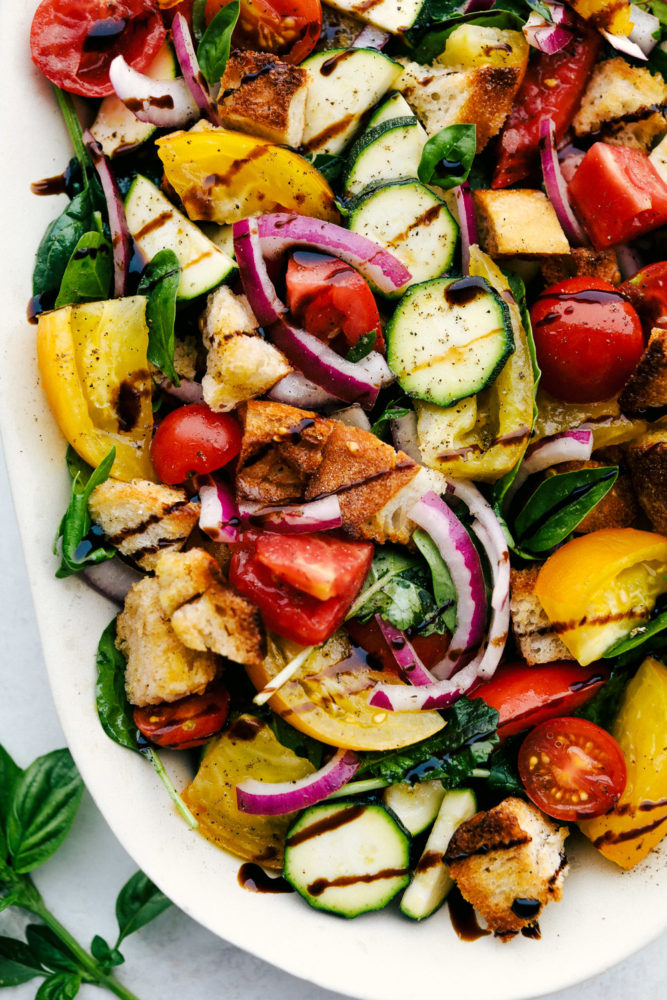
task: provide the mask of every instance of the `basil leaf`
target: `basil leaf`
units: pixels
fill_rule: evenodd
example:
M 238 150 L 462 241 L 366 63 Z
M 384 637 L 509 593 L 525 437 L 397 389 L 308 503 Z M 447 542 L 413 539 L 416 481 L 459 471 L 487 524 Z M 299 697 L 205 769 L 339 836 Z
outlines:
M 519 748 L 524 738 L 524 733 L 517 736 L 504 739 L 500 746 L 493 751 L 486 764 L 489 774 L 485 781 L 485 785 L 503 797 L 510 795 L 526 797 L 525 789 L 519 775 L 517 761 Z
M 48 977 L 40 986 L 35 998 L 35 1000 L 72 1000 L 78 993 L 82 981 L 80 976 L 64 972 L 60 972 Z
M 138 288 L 138 294 L 147 295 L 146 317 L 149 333 L 149 340 L 147 354 L 148 360 L 158 367 L 172 382 L 175 386 L 179 386 L 179 379 L 174 367 L 174 339 L 175 333 L 176 299 L 181 277 L 181 268 L 175 253 L 169 249 L 163 249 L 156 254 L 144 270 Z
M 109 297 L 113 272 L 113 265 L 111 245 L 99 232 L 94 231 L 82 235 L 66 267 L 55 304 L 56 308 L 73 303 L 104 300 Z
M 318 771 L 322 765 L 324 756 L 325 746 L 311 737 L 296 730 L 280 716 L 268 709 L 265 713 L 260 712 L 277 739 L 283 746 L 291 750 L 299 756 L 308 759 Z
M 385 431 L 387 425 L 392 421 L 408 415 L 411 411 L 409 408 L 396 406 L 394 403 L 390 403 L 380 417 L 375 421 L 371 427 L 371 432 L 381 438 Z
M 401 630 L 419 627 L 427 619 L 430 625 L 421 634 L 446 631 L 444 624 L 440 620 L 429 621 L 438 609 L 430 590 L 430 572 L 420 557 L 389 547 L 377 548 L 364 588 L 348 613 L 348 617 L 358 617 L 363 622 L 378 614 Z
M 83 784 L 68 749 L 60 749 L 38 758 L 23 772 L 16 785 L 7 822 L 7 842 L 13 868 L 18 873 L 28 873 L 43 864 L 61 845 L 72 825 L 82 796 Z
M 586 468 L 570 472 L 553 475 L 540 484 L 515 519 L 515 533 L 517 540 L 522 547 L 533 553 L 546 552 L 565 540 L 590 511 L 600 502 L 613 486 L 618 474 L 618 467 Z
M 108 454 L 83 484 L 81 480 L 81 472 L 77 471 L 72 482 L 71 497 L 66 511 L 60 523 L 54 544 L 54 551 L 57 551 L 58 541 L 61 541 L 61 563 L 55 574 L 57 578 L 64 578 L 77 573 L 86 565 L 96 564 L 114 557 L 116 553 L 114 546 L 107 546 L 98 539 L 94 540 L 86 539 L 92 526 L 88 508 L 88 501 L 93 490 L 108 478 L 115 459 L 115 447 Z M 67 466 L 71 469 L 73 465 L 71 458 Z
M 132 710 L 127 701 L 125 692 L 124 681 L 126 664 L 125 657 L 115 646 L 116 624 L 115 618 L 102 634 L 98 647 L 96 660 L 98 675 L 96 693 L 97 710 L 102 727 L 109 738 L 121 746 L 130 750 L 139 751 L 137 739 L 137 728 L 133 721 Z
M 9 813 L 10 809 L 10 805 L 18 782 L 23 772 L 13 760 L 9 754 L 1 744 L 0 747 L 0 829 L 4 831 Z
M 65 458 L 67 469 L 72 480 L 76 478 L 78 473 L 81 485 L 86 485 L 94 470 L 68 443 Z
M 76 959 L 50 928 L 46 926 L 33 924 L 28 926 L 25 931 L 28 944 L 34 956 L 39 960 L 42 965 L 53 972 L 71 972 L 78 973 L 82 971 Z
M 321 153 L 317 154 L 307 153 L 303 157 L 316 168 L 330 185 L 335 185 L 341 178 L 345 162 L 345 158 L 337 154 L 327 154 Z
M 49 225 L 38 248 L 33 276 L 33 296 L 39 296 L 49 292 L 55 292 L 59 289 L 68 264 L 81 238 L 95 227 L 90 194 L 88 189 L 84 189 L 81 193 L 75 196 L 59 217 Z
M 442 620 L 449 631 L 453 632 L 456 626 L 457 608 L 457 593 L 447 566 L 436 544 L 426 532 L 421 529 L 417 529 L 412 536 L 413 541 L 427 562 L 431 571 L 433 586 L 433 591 L 436 604 L 439 608 L 446 608 L 442 612 Z
M 445 50 L 448 37 L 459 26 L 466 23 L 502 29 L 521 30 L 526 18 L 525 14 L 521 15 L 511 9 L 513 5 L 507 0 L 501 0 L 504 9 L 495 9 L 486 13 L 480 12 L 460 15 L 460 4 L 454 2 L 449 5 L 451 14 L 428 20 L 421 17 L 414 29 L 409 29 L 404 36 L 408 44 L 415 46 L 411 53 L 411 59 L 423 65 L 431 64 Z M 438 30 L 436 25 L 445 23 L 443 27 Z
M 207 0 L 194 0 L 192 12 L 192 22 L 194 39 L 197 44 L 200 42 L 206 29 L 205 13 L 207 4 Z
M 95 935 L 91 943 L 91 953 L 98 963 L 107 972 L 116 967 L 124 963 L 125 960 L 118 948 L 111 948 L 105 940 L 100 935 Z
M 595 695 L 581 707 L 573 711 L 572 715 L 586 719 L 606 729 L 610 728 L 618 712 L 627 686 L 630 680 L 634 676 L 636 664 L 630 666 L 620 663 L 613 666 L 609 678 Z
M 128 936 L 153 920 L 172 905 L 170 900 L 161 892 L 143 872 L 137 871 L 128 881 L 120 891 L 116 904 L 116 914 L 119 930 L 119 934 L 116 947 Z
M 9 987 L 19 985 L 41 975 L 45 974 L 39 962 L 33 954 L 27 944 L 19 940 L 6 937 L 0 937 L 0 987 Z
M 351 347 L 346 356 L 346 360 L 353 362 L 358 362 L 368 355 L 374 348 L 377 338 L 377 331 L 371 330 L 361 336 L 357 342 Z
M 526 0 L 527 6 L 532 10 L 536 12 L 548 23 L 553 23 L 553 18 L 551 8 L 545 3 L 541 2 L 541 0 Z
M 230 52 L 232 35 L 238 19 L 240 10 L 239 0 L 233 0 L 219 10 L 206 29 L 197 50 L 197 57 L 201 71 L 210 85 L 218 84 L 223 76 Z
M 667 629 L 667 611 L 663 611 L 645 624 L 640 625 L 631 630 L 628 636 L 620 639 L 603 654 L 603 658 L 607 659 L 627 653 L 639 647 L 651 638 Z
M 462 183 L 467 179 L 476 153 L 476 126 L 472 124 L 458 124 L 445 127 L 428 139 L 423 148 L 418 169 L 418 178 L 425 184 L 435 184 L 444 189 L 449 189 Z

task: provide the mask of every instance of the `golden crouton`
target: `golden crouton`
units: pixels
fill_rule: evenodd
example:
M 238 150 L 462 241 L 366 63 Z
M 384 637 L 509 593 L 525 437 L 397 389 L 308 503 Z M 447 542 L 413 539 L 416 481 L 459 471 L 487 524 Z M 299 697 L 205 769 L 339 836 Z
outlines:
M 420 120 L 429 136 L 452 124 L 467 123 L 477 125 L 477 152 L 481 151 L 500 130 L 511 108 L 523 76 L 523 69 L 519 66 L 485 66 L 464 70 L 438 66 L 425 66 L 405 60 L 400 60 L 405 70 L 396 85 Z
M 569 832 L 566 826 L 557 827 L 532 804 L 517 798 L 507 798 L 494 808 L 477 814 L 458 827 L 449 843 L 444 859 L 461 893 L 479 913 L 497 937 L 509 939 L 536 921 L 545 905 L 562 897 L 562 886 L 568 865 L 564 850 L 564 842 Z
M 474 190 L 473 194 L 481 246 L 490 256 L 497 256 L 521 254 L 535 256 L 568 254 L 570 248 L 555 211 L 545 194 L 536 190 L 519 189 L 513 190 Z
M 551 624 L 534 592 L 536 581 L 541 567 L 538 565 L 524 570 L 511 569 L 511 612 L 512 628 L 522 656 L 530 666 L 560 660 L 573 660 L 572 655 L 556 633 L 552 631 Z
M 618 476 L 613 486 L 606 495 L 586 516 L 574 530 L 578 535 L 608 528 L 625 528 L 633 525 L 640 513 L 628 470 L 623 463 L 619 468 Z M 608 462 L 595 460 L 581 461 L 577 460 L 560 463 L 553 468 L 553 472 L 558 474 L 586 468 L 602 468 L 609 465 L 618 464 L 618 460 Z
M 409 544 L 416 526 L 408 516 L 410 510 L 430 489 L 438 493 L 445 493 L 447 485 L 446 477 L 435 470 L 419 465 L 416 475 L 407 484 L 403 486 L 377 511 L 358 526 L 357 533 L 362 537 L 382 544 L 391 543 L 405 545 Z
M 125 482 L 109 479 L 94 489 L 89 501 L 89 511 L 93 522 L 99 525 L 112 545 L 116 546 L 121 554 L 131 558 L 145 570 L 153 570 L 160 554 L 167 549 L 180 550 L 199 519 L 200 502 L 189 500 L 184 489 L 166 486 L 143 480 Z
M 383 507 L 389 499 L 416 476 L 419 466 L 407 455 L 380 441 L 375 435 L 358 427 L 348 426 L 336 421 L 325 445 L 321 464 L 309 482 L 306 491 L 306 500 L 313 500 L 335 493 L 339 500 L 344 529 L 351 531 Z
M 598 251 L 591 248 L 573 247 L 568 255 L 562 257 L 555 256 L 547 258 L 541 262 L 540 269 L 544 282 L 548 286 L 558 283 L 568 278 L 581 276 L 601 278 L 615 285 L 621 283 L 621 276 L 614 250 L 610 248 Z
M 664 135 L 667 130 L 667 119 L 662 111 L 655 111 L 646 117 L 636 121 L 620 121 L 607 124 L 602 130 L 601 134 L 607 144 L 625 146 L 647 153 L 651 150 L 657 137 Z
M 223 126 L 235 129 L 295 148 L 302 144 L 305 121 L 305 108 L 309 77 L 307 69 L 284 62 L 271 53 L 234 50 L 230 55 L 221 82 L 221 90 L 218 99 L 218 112 Z
M 599 63 L 594 70 L 572 124 L 577 136 L 598 132 L 605 125 L 628 116 L 647 117 L 655 111 L 655 107 L 664 104 L 667 99 L 667 87 L 660 73 L 653 74 L 646 68 L 633 66 L 620 56 Z
M 639 414 L 650 408 L 667 406 L 667 329 L 655 328 L 652 332 L 647 346 L 636 368 L 620 394 L 619 403 L 624 413 Z
M 132 586 L 126 598 L 123 611 L 118 615 L 116 645 L 126 658 L 125 688 L 129 704 L 142 706 L 175 701 L 188 695 L 202 693 L 218 672 L 219 658 L 211 652 L 200 653 L 186 647 L 177 636 L 162 607 L 159 597 L 160 588 L 156 578 L 147 577 Z
M 165 553 L 158 562 L 156 569 L 160 603 L 177 636 L 188 648 L 201 651 L 210 650 L 242 665 L 259 665 L 266 655 L 265 636 L 258 610 L 224 581 L 220 567 L 213 557 L 201 549 L 194 548 L 184 553 Z
M 630 443 L 627 447 L 627 455 L 632 477 L 632 482 L 640 504 L 649 519 L 654 530 L 667 535 L 667 427 L 648 432 Z

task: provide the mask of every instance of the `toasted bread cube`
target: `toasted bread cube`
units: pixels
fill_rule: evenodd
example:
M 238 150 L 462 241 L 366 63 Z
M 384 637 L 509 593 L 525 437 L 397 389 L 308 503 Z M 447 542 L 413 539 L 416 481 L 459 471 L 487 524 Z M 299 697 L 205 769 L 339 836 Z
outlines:
M 645 118 L 655 111 L 654 106 L 664 104 L 667 99 L 667 87 L 660 73 L 653 74 L 646 68 L 633 66 L 620 56 L 599 63 L 594 70 L 572 123 L 576 135 L 584 135 L 600 131 L 605 124 L 630 116 L 638 116 L 645 111 Z
M 109 479 L 93 490 L 89 502 L 89 510 L 91 517 L 121 554 L 130 558 L 147 571 L 153 570 L 160 554 L 167 549 L 180 550 L 198 521 L 200 506 L 199 502 L 190 500 L 183 489 L 166 486 L 143 480 L 127 482 Z
M 566 826 L 559 827 L 547 818 L 531 803 L 511 797 L 486 812 L 480 812 L 457 828 L 447 848 L 444 859 L 461 893 L 481 915 L 495 935 L 503 939 L 509 939 L 537 920 L 544 906 L 561 898 L 563 883 L 567 869 L 564 842 L 569 832 Z M 533 903 L 531 907 L 521 906 L 519 900 Z
M 539 264 L 543 280 L 547 286 L 558 283 L 568 278 L 581 276 L 590 277 L 596 277 L 615 285 L 621 283 L 621 276 L 615 252 L 611 248 L 599 251 L 590 248 L 578 247 L 573 247 L 568 255 L 561 257 L 556 256 L 547 258 Z
M 573 656 L 558 636 L 552 629 L 551 624 L 534 592 L 540 565 L 523 570 L 511 569 L 511 614 L 512 628 L 522 656 L 530 666 L 560 660 L 572 660 Z
M 159 589 L 159 601 L 177 636 L 188 648 L 202 651 L 209 650 L 243 665 L 260 665 L 266 653 L 265 636 L 258 610 L 223 580 L 221 569 L 213 557 L 201 549 L 194 548 L 184 553 L 165 553 L 156 566 L 156 577 Z
M 309 75 L 306 69 L 283 62 L 272 53 L 234 50 L 230 55 L 221 82 L 218 110 L 222 125 L 231 129 L 235 129 L 295 148 L 302 144 L 305 122 L 305 109 Z
M 474 190 L 473 195 L 482 248 L 492 256 L 521 255 L 545 256 L 568 253 L 570 248 L 552 205 L 542 191 L 522 189 L 518 190 Z
M 125 687 L 128 700 L 133 705 L 142 706 L 175 701 L 189 695 L 202 693 L 210 682 L 218 675 L 219 658 L 210 652 L 197 652 L 185 646 L 178 637 L 162 607 L 159 597 L 160 588 L 156 579 L 151 577 L 142 580 L 132 586 L 126 598 L 123 611 L 118 615 L 116 645 L 126 658 Z
M 603 128 L 604 141 L 608 144 L 626 146 L 648 154 L 652 148 L 656 139 L 663 136 L 667 130 L 667 119 L 663 113 L 658 110 L 638 121 L 621 121 L 609 124 Z
M 388 543 L 409 545 L 416 525 L 408 516 L 410 509 L 431 489 L 438 493 L 445 493 L 447 486 L 447 478 L 435 470 L 420 465 L 415 476 L 397 492 L 376 512 L 358 527 L 358 535 L 383 545 Z
M 627 447 L 627 455 L 632 477 L 632 481 L 640 504 L 649 519 L 654 530 L 667 535 L 667 427 L 648 432 L 630 443 Z
M 667 407 L 667 329 L 655 328 L 652 332 L 647 346 L 635 370 L 621 392 L 619 403 L 623 412 L 635 415 L 653 407 Z
M 610 490 L 574 529 L 576 534 L 583 534 L 609 528 L 626 528 L 632 526 L 639 515 L 640 511 L 627 467 L 621 463 L 617 479 Z M 559 474 L 589 468 L 601 468 L 618 463 L 618 459 L 611 459 L 607 462 L 595 460 L 579 461 L 579 460 L 560 463 L 553 468 L 554 473 Z

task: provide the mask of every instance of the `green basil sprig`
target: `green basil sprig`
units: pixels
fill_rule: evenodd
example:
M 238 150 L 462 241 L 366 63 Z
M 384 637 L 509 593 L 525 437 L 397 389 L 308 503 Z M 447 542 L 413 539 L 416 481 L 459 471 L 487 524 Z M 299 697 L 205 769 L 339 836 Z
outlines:
M 232 35 L 240 13 L 240 5 L 239 0 L 233 0 L 218 11 L 204 32 L 197 50 L 197 57 L 200 68 L 208 83 L 212 86 L 219 83 L 224 72 L 230 53 Z
M 67 465 L 72 476 L 71 497 L 66 511 L 60 523 L 54 544 L 54 554 L 58 552 L 58 543 L 60 542 L 61 563 L 55 574 L 57 578 L 64 578 L 77 573 L 86 566 L 96 564 L 112 558 L 116 555 L 116 549 L 97 539 L 88 539 L 91 526 L 91 520 L 88 509 L 88 501 L 94 489 L 108 478 L 115 459 L 115 448 L 112 448 L 94 471 L 68 445 L 67 456 Z
M 398 406 L 394 403 L 390 403 L 383 412 L 373 424 L 370 431 L 377 436 L 382 438 L 386 430 L 387 426 L 392 420 L 396 420 L 406 416 L 411 412 L 410 408 Z
M 476 126 L 472 124 L 455 124 L 444 128 L 428 139 L 423 149 L 418 169 L 418 178 L 425 184 L 434 184 L 446 190 L 463 183 L 467 178 L 473 163 L 476 151 Z
M 170 249 L 164 249 L 155 254 L 143 272 L 138 288 L 138 294 L 147 296 L 146 313 L 146 320 L 149 332 L 147 358 L 169 378 L 175 386 L 179 386 L 179 379 L 174 367 L 174 355 L 176 300 L 181 277 L 181 268 L 175 253 Z
M 55 304 L 56 308 L 75 303 L 104 300 L 109 297 L 113 273 L 112 245 L 100 232 L 93 231 L 84 234 L 78 242 L 66 267 Z
M 346 360 L 353 362 L 358 362 L 368 355 L 374 349 L 377 338 L 377 330 L 371 330 L 361 336 L 357 342 L 351 347 L 346 356 Z

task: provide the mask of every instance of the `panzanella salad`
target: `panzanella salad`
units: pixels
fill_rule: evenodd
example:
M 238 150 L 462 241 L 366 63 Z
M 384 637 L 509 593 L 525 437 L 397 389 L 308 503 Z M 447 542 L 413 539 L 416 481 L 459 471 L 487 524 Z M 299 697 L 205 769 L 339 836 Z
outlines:
M 667 22 L 664 3 L 533 0 L 333 0 L 323 10 L 317 0 L 44 0 L 36 6 L 30 41 L 33 60 L 53 86 L 75 153 L 63 175 L 34 185 L 38 194 L 64 190 L 70 199 L 38 247 L 32 289 L 42 387 L 66 441 L 72 498 L 57 531 L 58 577 L 76 574 L 121 606 L 98 645 L 98 711 L 108 737 L 152 761 L 185 820 L 210 841 L 243 860 L 239 879 L 250 888 L 297 891 L 310 906 L 349 918 L 390 904 L 415 921 L 431 916 L 448 896 L 453 916 L 477 911 L 479 933 L 536 937 L 543 907 L 560 898 L 567 870 L 566 837 L 575 825 L 613 865 L 638 865 L 667 832 L 667 263 L 662 259 L 667 213 Z M 177 791 L 164 771 L 159 747 L 189 753 L 193 779 Z

